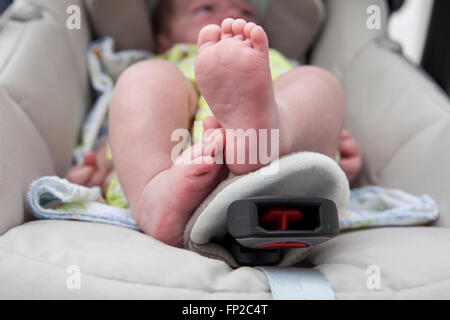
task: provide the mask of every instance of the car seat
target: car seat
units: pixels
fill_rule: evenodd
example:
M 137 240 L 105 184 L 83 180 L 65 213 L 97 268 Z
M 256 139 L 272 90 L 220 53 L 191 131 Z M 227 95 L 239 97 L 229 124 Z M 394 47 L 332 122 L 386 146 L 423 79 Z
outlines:
M 267 277 L 260 269 L 244 267 L 234 269 L 222 261 L 202 256 L 194 252 L 166 246 L 138 232 L 102 224 L 59 221 L 33 221 L 25 205 L 24 196 L 31 181 L 39 177 L 57 174 L 63 176 L 70 166 L 71 154 L 83 116 L 92 102 L 87 73 L 85 53 L 93 32 L 100 36 L 103 32 L 96 25 L 99 2 L 76 0 L 18 0 L 0 21 L 0 148 L 2 156 L 0 170 L 0 275 L 0 298 L 50 298 L 221 299 L 271 299 L 272 295 Z M 304 17 L 317 21 L 324 19 L 323 28 L 311 51 L 310 62 L 333 72 L 342 82 L 347 95 L 348 111 L 347 127 L 362 145 L 365 153 L 364 168 L 355 186 L 371 184 L 400 189 L 416 194 L 429 193 L 437 202 L 441 212 L 441 219 L 433 227 L 401 228 L 384 228 L 345 233 L 328 242 L 311 249 L 305 260 L 326 277 L 338 299 L 369 299 L 448 298 L 450 294 L 450 257 L 444 253 L 450 249 L 450 201 L 447 196 L 450 171 L 446 161 L 449 157 L 450 111 L 448 99 L 428 77 L 405 60 L 386 34 L 387 5 L 383 0 L 329 0 L 318 6 L 319 1 L 272 1 L 268 5 L 265 26 L 268 30 L 272 45 L 293 58 L 303 58 L 318 31 L 317 25 L 304 35 L 303 20 L 294 15 L 296 6 L 317 8 Z M 65 29 L 70 4 L 81 7 L 81 30 Z M 67 289 L 68 271 L 73 264 L 82 270 L 81 288 L 76 290 Z M 367 26 L 367 8 L 373 5 L 380 9 L 381 29 L 370 30 Z M 289 27 L 285 30 L 298 31 L 299 45 L 282 41 L 275 31 L 283 23 Z M 381 286 L 375 290 L 367 285 L 369 267 L 376 265 L 381 271 Z M 146 36 L 134 43 L 118 42 L 123 50 L 129 45 L 152 48 Z M 150 22 L 135 15 L 134 30 L 149 30 Z M 122 11 L 114 25 L 132 26 L 119 20 L 126 15 Z M 144 11 L 130 5 L 129 10 Z M 85 12 L 90 12 L 90 23 Z

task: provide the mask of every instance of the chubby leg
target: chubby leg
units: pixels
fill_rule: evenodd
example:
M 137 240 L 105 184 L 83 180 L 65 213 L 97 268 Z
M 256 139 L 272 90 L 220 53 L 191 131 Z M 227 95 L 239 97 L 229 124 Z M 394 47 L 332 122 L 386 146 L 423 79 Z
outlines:
M 284 139 L 287 146 L 287 153 L 302 151 L 309 151 L 322 153 L 334 159 L 339 149 L 339 144 L 346 117 L 346 110 L 344 94 L 341 85 L 335 77 L 326 71 L 312 66 L 306 66 L 297 68 L 283 75 L 275 81 L 274 85 L 277 104 L 280 116 L 280 136 Z
M 176 143 L 170 141 L 175 129 L 189 129 L 197 104 L 197 96 L 192 86 L 175 65 L 165 61 L 145 61 L 137 64 L 128 69 L 119 79 L 112 98 L 110 114 L 110 142 L 117 174 L 131 207 L 135 220 L 144 232 L 153 237 L 170 245 L 180 246 L 184 228 L 192 212 L 219 181 L 223 166 L 215 164 L 211 156 L 217 141 L 213 139 L 203 145 L 193 147 L 179 157 L 175 163 L 171 159 L 172 150 Z
M 225 129 L 254 129 L 258 131 L 262 129 L 279 129 L 280 137 L 279 146 L 280 156 L 299 151 L 310 151 L 319 152 L 334 157 L 338 149 L 339 141 L 345 118 L 345 105 L 343 93 L 338 81 L 328 72 L 312 67 L 303 67 L 290 72 L 279 78 L 274 85 L 271 77 L 269 59 L 269 46 L 267 36 L 263 28 L 253 23 L 247 23 L 241 19 L 226 19 L 221 26 L 208 25 L 200 32 L 198 41 L 199 53 L 196 64 L 196 78 L 201 92 L 210 106 L 220 125 Z M 246 136 L 236 143 L 227 138 L 226 153 L 226 163 L 232 172 L 239 175 L 253 171 L 263 166 L 259 158 L 256 165 L 249 163 L 237 163 L 235 158 L 229 158 L 230 152 L 236 151 L 236 145 L 246 145 Z M 247 149 L 246 153 L 255 152 Z

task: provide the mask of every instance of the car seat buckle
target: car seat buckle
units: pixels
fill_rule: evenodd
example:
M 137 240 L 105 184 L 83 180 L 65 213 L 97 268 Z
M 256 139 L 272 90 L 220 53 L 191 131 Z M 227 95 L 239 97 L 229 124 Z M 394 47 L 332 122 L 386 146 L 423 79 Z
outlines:
M 339 224 L 337 208 L 332 200 L 317 198 L 301 198 L 287 197 L 281 198 L 264 197 L 260 198 L 252 198 L 235 201 L 229 206 L 227 223 L 228 233 L 223 242 L 240 265 L 274 265 L 281 261 L 285 249 L 300 248 L 306 248 L 326 241 L 336 236 L 339 232 Z

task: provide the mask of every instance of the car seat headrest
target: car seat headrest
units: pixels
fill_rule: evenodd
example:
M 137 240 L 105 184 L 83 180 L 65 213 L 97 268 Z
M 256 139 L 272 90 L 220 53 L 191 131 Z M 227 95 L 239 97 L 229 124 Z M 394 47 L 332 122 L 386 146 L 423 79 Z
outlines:
M 290 58 L 301 60 L 310 48 L 320 32 L 325 16 L 325 10 L 322 0 L 270 0 L 265 17 L 262 19 L 262 24 L 267 32 L 270 40 L 270 46 L 277 49 Z
M 260 18 L 260 22 L 265 28 L 269 37 L 271 47 L 279 50 L 290 58 L 301 59 L 305 54 L 319 33 L 324 15 L 322 0 L 249 0 L 255 5 Z M 122 0 L 86 0 L 87 7 L 94 33 L 97 37 L 110 36 L 116 40 L 117 49 L 121 50 L 132 49 L 140 49 L 153 51 L 154 45 L 151 19 L 153 10 L 159 0 L 128 0 L 125 6 Z

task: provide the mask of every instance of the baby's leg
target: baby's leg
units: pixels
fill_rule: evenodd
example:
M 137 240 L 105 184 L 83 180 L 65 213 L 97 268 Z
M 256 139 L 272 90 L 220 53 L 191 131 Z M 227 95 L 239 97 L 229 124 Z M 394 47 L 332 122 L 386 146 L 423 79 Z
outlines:
M 299 151 L 312 151 L 335 157 L 345 117 L 345 105 L 342 90 L 337 80 L 330 74 L 317 68 L 309 67 L 299 68 L 284 75 L 273 85 L 269 61 L 269 48 L 267 36 L 262 28 L 253 23 L 247 23 L 241 19 L 226 19 L 221 27 L 210 25 L 201 30 L 198 41 L 199 53 L 196 64 L 196 78 L 201 91 L 221 126 L 226 129 L 261 130 L 279 129 L 280 138 L 279 145 L 280 156 Z M 249 153 L 256 151 L 250 147 L 244 134 L 234 144 L 234 139 L 227 139 L 226 152 L 226 164 L 234 174 L 244 174 L 258 169 L 264 165 L 259 156 L 256 165 L 249 163 Z M 246 146 L 242 149 L 246 154 L 246 163 L 237 163 L 235 154 L 239 146 Z
M 219 181 L 222 166 L 216 165 L 210 156 L 216 140 L 195 149 L 191 157 L 186 151 L 174 164 L 171 158 L 172 149 L 176 143 L 171 141 L 173 130 L 182 128 L 189 129 L 197 104 L 197 96 L 192 86 L 174 64 L 164 61 L 145 61 L 137 64 L 128 69 L 120 78 L 113 94 L 110 113 L 110 142 L 117 174 L 131 207 L 135 220 L 144 232 L 157 239 L 171 245 L 180 246 L 184 228 L 192 212 Z M 190 160 L 194 158 L 192 162 L 178 160 Z
M 283 75 L 275 81 L 274 86 L 276 99 L 280 116 L 280 137 L 284 139 L 287 148 L 285 152 L 289 153 L 301 151 L 310 151 L 324 154 L 334 159 L 338 151 L 341 134 L 345 124 L 346 110 L 344 94 L 341 85 L 333 75 L 317 67 L 306 66 L 297 68 Z

